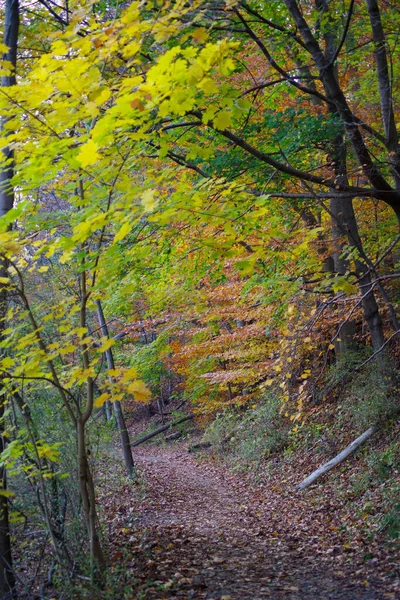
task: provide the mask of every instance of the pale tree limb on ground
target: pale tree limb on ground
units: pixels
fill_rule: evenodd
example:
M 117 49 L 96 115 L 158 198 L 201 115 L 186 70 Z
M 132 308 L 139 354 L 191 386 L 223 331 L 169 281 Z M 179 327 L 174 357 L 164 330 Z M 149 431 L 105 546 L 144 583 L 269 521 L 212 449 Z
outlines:
M 335 457 L 320 467 L 303 480 L 296 488 L 296 490 L 301 490 L 309 486 L 323 475 L 346 459 L 351 454 L 374 434 L 379 429 L 375 426 L 370 428 L 357 438 Z

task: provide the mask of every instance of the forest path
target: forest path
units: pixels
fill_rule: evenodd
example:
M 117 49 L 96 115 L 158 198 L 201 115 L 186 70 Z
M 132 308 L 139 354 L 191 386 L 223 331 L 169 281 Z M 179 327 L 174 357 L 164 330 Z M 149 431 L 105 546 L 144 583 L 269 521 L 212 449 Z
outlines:
M 315 544 L 309 532 L 302 531 L 296 518 L 290 526 L 294 534 L 283 540 L 276 531 L 271 531 L 270 521 L 286 517 L 280 515 L 279 493 L 274 501 L 268 503 L 268 508 L 254 496 L 251 489 L 242 485 L 239 478 L 207 462 L 200 462 L 181 447 L 168 448 L 145 446 L 136 449 L 135 458 L 144 492 L 129 502 L 119 500 L 117 522 L 123 524 L 113 544 L 119 549 L 114 554 L 114 561 L 125 563 L 125 598 L 160 600 L 174 598 L 184 599 L 255 600 L 265 598 L 296 600 L 380 600 L 397 597 L 391 593 L 386 593 L 381 581 L 360 583 L 360 577 L 353 577 L 354 568 L 337 563 L 332 553 L 320 560 L 314 553 Z

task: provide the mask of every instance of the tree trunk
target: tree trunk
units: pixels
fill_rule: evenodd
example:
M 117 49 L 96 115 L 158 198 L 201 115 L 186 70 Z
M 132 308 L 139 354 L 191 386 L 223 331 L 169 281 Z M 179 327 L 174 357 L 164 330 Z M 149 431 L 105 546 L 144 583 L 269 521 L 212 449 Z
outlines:
M 362 303 L 364 315 L 367 324 L 371 339 L 372 346 L 375 352 L 383 346 L 385 339 L 383 329 L 383 325 L 375 295 L 371 285 L 371 275 L 367 266 L 364 262 L 355 259 L 355 269 L 359 279 L 359 283 L 361 294 L 363 298 Z M 348 240 L 350 245 L 355 248 L 361 253 L 363 253 L 362 242 L 359 235 L 357 223 L 351 199 L 343 202 L 343 211 L 341 221 L 341 225 L 344 231 L 347 231 Z
M 85 425 L 81 418 L 77 424 L 78 446 L 79 472 L 80 491 L 85 521 L 88 533 L 90 547 L 91 569 L 92 580 L 96 580 L 101 579 L 106 565 L 97 530 L 97 516 L 93 478 L 87 456 L 85 433 Z
M 15 580 L 12 565 L 12 559 L 7 495 L 1 494 L 7 490 L 6 471 L 4 466 L 0 466 L 0 597 L 16 598 Z M 19 23 L 19 0 L 6 0 L 4 7 L 4 28 L 3 43 L 9 48 L 8 52 L 3 54 L 3 59 L 11 63 L 15 71 L 10 75 L 1 77 L 1 87 L 10 87 L 16 84 L 15 70 L 16 66 Z M 0 217 L 5 216 L 14 205 L 14 192 L 11 183 L 14 173 L 14 156 L 13 151 L 10 147 L 6 146 L 1 149 L 3 157 L 7 162 L 0 172 Z M 7 310 L 7 294 L 4 288 L 0 290 L 0 338 L 2 337 L 5 326 L 5 318 Z M 5 394 L 0 396 L 0 453 L 5 449 L 6 439 L 2 434 L 3 428 Z M 0 261 L 0 277 L 7 277 L 7 265 L 4 259 Z M 0 118 L 0 134 L 4 131 L 7 118 Z
M 392 91 L 392 84 L 387 54 L 387 44 L 380 13 L 379 5 L 377 0 L 366 0 L 370 20 L 374 43 L 374 51 L 379 88 L 382 119 L 385 135 L 386 144 L 389 151 L 389 158 L 391 169 L 396 185 L 396 189 L 400 191 L 400 154 L 399 137 L 397 132 Z
M 134 476 L 134 464 L 129 435 L 126 425 L 125 420 L 120 402 L 118 400 L 112 403 L 113 405 L 115 415 L 118 429 L 121 439 L 125 465 L 129 476 Z M 102 333 L 103 336 L 109 338 L 109 334 L 107 324 L 105 320 L 100 300 L 96 300 L 97 313 Z M 111 347 L 105 351 L 108 368 L 111 370 L 115 369 L 114 359 Z
M 1 464 L 0 469 L 0 598 L 7 597 L 12 598 L 16 598 L 15 580 L 12 568 L 12 558 L 10 536 L 9 518 L 8 509 L 8 501 L 6 496 L 2 495 L 2 492 L 6 492 L 7 488 L 6 473 L 5 467 Z M 0 400 L 0 431 L 3 430 L 4 403 Z M 5 448 L 5 438 L 0 434 L 0 454 Z
M 332 219 L 332 229 L 334 248 L 334 262 L 335 272 L 344 275 L 348 267 L 347 261 L 341 256 L 343 248 L 343 234 L 347 237 L 350 246 L 356 249 L 360 255 L 364 254 L 352 199 L 345 198 L 339 193 L 334 192 L 330 203 Z M 363 297 L 362 303 L 364 315 L 370 333 L 373 350 L 378 350 L 384 344 L 384 337 L 383 326 L 373 288 L 368 291 L 368 286 L 371 282 L 368 266 L 359 260 L 355 260 L 356 272 L 359 279 L 360 290 Z M 335 180 L 339 185 L 348 185 L 347 158 L 347 150 L 345 136 L 345 125 L 341 125 L 335 136 L 332 146 L 332 152 Z M 327 28 L 324 36 L 326 48 L 325 53 L 325 58 L 329 63 L 333 63 L 331 69 L 331 75 L 338 87 L 339 85 L 338 71 L 334 59 L 338 41 L 334 23 L 328 19 Z M 340 337 L 341 341 L 336 343 L 336 351 L 341 352 L 353 348 L 356 325 L 354 321 L 349 321 L 342 327 Z M 329 10 L 328 0 L 316 0 L 317 8 L 326 14 Z M 329 112 L 340 120 L 340 108 L 331 106 Z M 325 90 L 329 94 L 329 86 L 324 83 Z
M 343 227 L 343 215 L 346 203 L 351 201 L 338 192 L 333 191 L 329 208 L 331 216 L 332 250 L 332 255 L 325 259 L 322 270 L 328 272 L 344 275 L 347 268 L 346 262 L 342 256 L 344 236 L 349 237 Z M 330 152 L 336 181 L 341 184 L 349 184 L 347 175 L 346 146 L 344 139 L 345 130 L 341 128 L 332 141 Z M 352 320 L 344 324 L 341 328 L 340 341 L 335 341 L 335 354 L 339 355 L 355 347 L 356 322 Z M 336 51 L 338 41 L 334 27 L 331 22 L 324 35 L 327 59 L 332 60 Z M 299 57 L 294 57 L 301 73 L 309 79 L 308 86 L 316 92 L 316 86 L 311 76 L 311 72 L 308 66 L 301 63 Z M 326 12 L 328 8 L 327 0 L 316 0 L 317 9 Z M 322 100 L 315 96 L 310 96 L 313 104 L 322 107 Z M 338 112 L 334 107 L 330 107 L 329 112 L 338 118 Z M 337 68 L 335 66 L 333 75 L 338 78 Z M 315 227 L 314 222 L 311 226 Z

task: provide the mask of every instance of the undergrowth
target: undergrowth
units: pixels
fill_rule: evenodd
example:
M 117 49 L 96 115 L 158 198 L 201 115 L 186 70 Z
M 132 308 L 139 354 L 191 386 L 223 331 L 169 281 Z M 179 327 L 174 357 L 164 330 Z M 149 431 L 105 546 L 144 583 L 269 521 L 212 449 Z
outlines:
M 376 424 L 381 428 L 370 443 L 357 451 L 357 459 L 350 459 L 342 465 L 342 472 L 349 472 L 349 477 L 341 494 L 359 516 L 361 522 L 365 523 L 365 536 L 384 532 L 389 538 L 400 539 L 400 451 L 396 437 L 393 433 L 398 427 L 397 420 L 400 414 L 399 391 L 399 371 L 388 367 L 388 362 L 371 363 L 359 371 L 355 370 L 367 355 L 360 356 L 355 353 L 347 353 L 339 358 L 329 371 L 324 383 L 324 389 L 335 389 L 335 393 L 324 397 L 324 405 L 307 417 L 301 427 L 293 429 L 292 424 L 281 413 L 282 402 L 278 396 L 269 392 L 260 397 L 257 404 L 247 409 L 230 409 L 218 415 L 206 429 L 203 440 L 210 443 L 214 451 L 222 455 L 234 469 L 252 472 L 266 476 L 277 468 L 282 469 L 287 462 L 295 462 L 306 453 L 319 454 L 321 465 L 335 456 L 363 431 Z M 334 480 L 338 477 L 338 486 L 341 487 L 339 470 L 327 476 Z M 341 387 L 337 384 L 344 379 L 347 385 Z
M 366 353 L 365 348 L 363 353 L 348 352 L 338 358 L 336 363 L 331 368 L 327 377 L 326 388 L 328 389 L 337 387 L 340 391 L 336 390 L 339 412 L 339 422 L 350 420 L 356 430 L 364 430 L 371 426 L 384 424 L 400 414 L 399 389 L 400 373 L 390 365 L 387 358 L 382 358 L 370 363 L 358 371 L 354 370 L 365 360 Z M 346 382 L 345 386 L 340 386 L 341 381 Z
M 204 441 L 209 442 L 219 451 L 224 453 L 228 452 L 230 458 L 237 468 L 244 469 L 254 465 L 259 466 L 267 458 L 283 450 L 288 443 L 290 426 L 280 412 L 281 404 L 280 399 L 270 392 L 264 395 L 258 404 L 248 409 L 244 413 L 230 410 L 217 416 L 215 420 L 208 426 L 204 435 Z

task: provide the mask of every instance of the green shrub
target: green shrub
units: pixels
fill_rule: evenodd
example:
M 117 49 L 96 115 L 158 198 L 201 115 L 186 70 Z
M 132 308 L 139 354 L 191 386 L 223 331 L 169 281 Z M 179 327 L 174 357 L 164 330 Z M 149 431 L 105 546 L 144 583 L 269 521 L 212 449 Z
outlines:
M 346 394 L 344 403 L 343 403 L 345 411 L 349 414 L 354 424 L 362 430 L 366 429 L 370 426 L 377 424 L 381 424 L 393 418 L 399 413 L 400 405 L 398 397 L 397 373 L 389 374 L 386 369 L 380 368 L 373 368 L 372 364 L 369 369 L 356 374 L 353 379 Z
M 286 419 L 280 414 L 281 402 L 279 398 L 271 393 L 264 395 L 256 406 L 250 408 L 244 413 L 239 414 L 233 411 L 228 411 L 218 416 L 205 432 L 204 441 L 209 442 L 223 452 L 228 452 L 239 468 L 251 465 L 258 465 L 268 457 L 281 450 L 287 445 L 290 426 Z
M 325 390 L 336 390 L 340 395 L 339 399 L 342 406 L 345 419 L 350 418 L 353 424 L 357 429 L 364 430 L 373 425 L 384 423 L 400 413 L 399 390 L 398 383 L 400 378 L 400 374 L 391 364 L 387 357 L 379 356 L 359 370 L 354 370 L 363 363 L 370 353 L 369 349 L 361 348 L 356 352 L 347 352 L 339 357 L 335 365 L 331 367 L 326 383 Z

